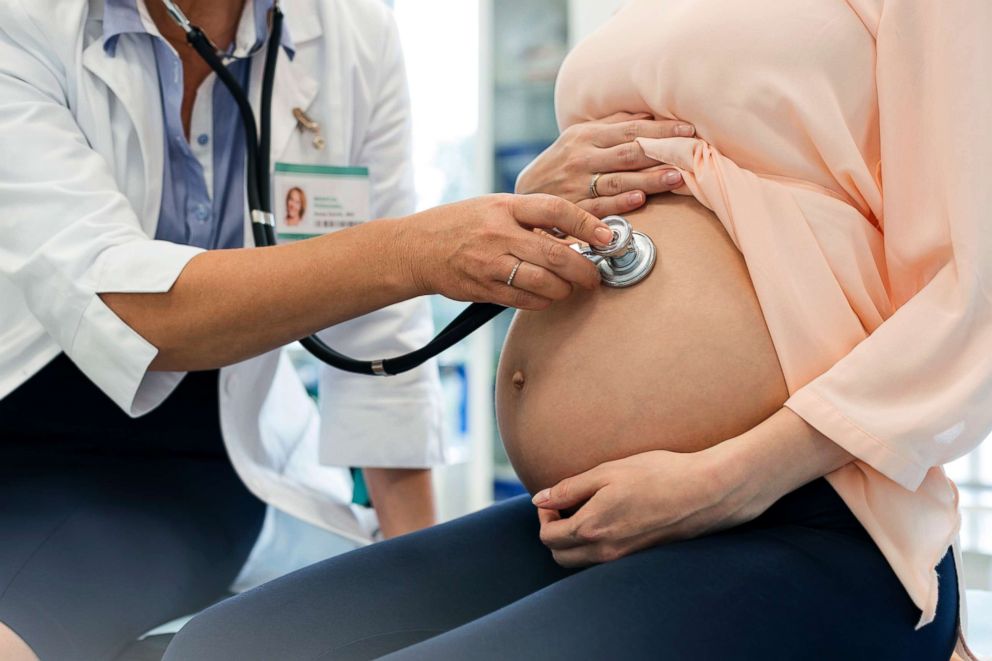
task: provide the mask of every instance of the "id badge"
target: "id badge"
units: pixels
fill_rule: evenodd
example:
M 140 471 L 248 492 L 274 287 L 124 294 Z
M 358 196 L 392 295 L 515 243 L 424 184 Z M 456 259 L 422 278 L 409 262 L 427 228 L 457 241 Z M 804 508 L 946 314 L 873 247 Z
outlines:
M 273 187 L 273 203 L 277 237 L 281 240 L 294 240 L 310 238 L 354 226 L 370 220 L 370 189 L 368 168 L 281 163 L 276 163 Z

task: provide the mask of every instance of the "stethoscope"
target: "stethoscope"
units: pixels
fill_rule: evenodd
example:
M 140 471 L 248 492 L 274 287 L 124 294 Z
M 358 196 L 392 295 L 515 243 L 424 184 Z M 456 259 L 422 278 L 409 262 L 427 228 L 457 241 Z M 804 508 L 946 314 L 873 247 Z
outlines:
M 239 109 L 246 137 L 246 184 L 253 238 L 258 248 L 276 245 L 275 223 L 269 186 L 272 94 L 280 40 L 272 35 L 282 35 L 283 15 L 278 0 L 274 2 L 271 28 L 267 44 L 261 93 L 260 127 L 256 126 L 250 102 L 244 90 L 224 64 L 218 50 L 200 28 L 193 25 L 173 0 L 162 0 L 169 15 L 185 33 L 189 43 L 207 63 L 231 93 Z M 429 343 L 420 349 L 398 357 L 368 361 L 351 358 L 334 350 L 316 336 L 305 337 L 299 341 L 310 353 L 331 366 L 349 372 L 379 376 L 395 375 L 414 369 L 462 340 L 507 308 L 491 303 L 474 303 L 468 306 Z M 572 248 L 596 263 L 604 285 L 612 287 L 628 287 L 638 283 L 649 275 L 656 262 L 656 249 L 650 238 L 642 233 L 633 231 L 628 221 L 620 216 L 611 216 L 603 220 L 613 229 L 613 240 L 607 246 L 585 246 L 573 243 Z

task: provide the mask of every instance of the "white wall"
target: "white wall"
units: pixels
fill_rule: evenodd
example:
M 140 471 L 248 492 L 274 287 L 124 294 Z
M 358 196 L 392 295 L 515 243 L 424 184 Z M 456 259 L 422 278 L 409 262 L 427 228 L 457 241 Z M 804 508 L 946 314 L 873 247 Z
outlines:
M 419 209 L 490 192 L 492 177 L 492 92 L 491 0 L 392 0 L 403 45 L 411 91 L 414 139 L 413 158 Z M 442 364 L 464 366 L 467 380 L 468 431 L 462 434 L 456 425 L 462 403 L 460 383 L 443 376 L 449 415 L 445 440 L 455 464 L 434 469 L 434 481 L 439 519 L 446 520 L 483 508 L 493 501 L 493 330 L 488 325 L 439 357 Z M 434 298 L 437 328 L 447 324 L 464 306 Z M 448 35 L 442 39 L 431 39 L 432 34 Z
M 603 23 L 622 5 L 625 0 L 569 0 L 569 31 L 570 45 L 573 46 Z

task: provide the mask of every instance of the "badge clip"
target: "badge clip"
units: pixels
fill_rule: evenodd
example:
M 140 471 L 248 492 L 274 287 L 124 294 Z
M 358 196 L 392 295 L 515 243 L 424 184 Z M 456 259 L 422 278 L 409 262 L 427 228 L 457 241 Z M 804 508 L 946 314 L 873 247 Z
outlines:
M 301 132 L 308 131 L 315 134 L 313 140 L 313 147 L 318 150 L 323 150 L 326 144 L 325 138 L 321 135 L 321 129 L 320 124 L 308 116 L 302 109 L 297 107 L 292 110 L 293 115 L 297 122 L 297 127 Z

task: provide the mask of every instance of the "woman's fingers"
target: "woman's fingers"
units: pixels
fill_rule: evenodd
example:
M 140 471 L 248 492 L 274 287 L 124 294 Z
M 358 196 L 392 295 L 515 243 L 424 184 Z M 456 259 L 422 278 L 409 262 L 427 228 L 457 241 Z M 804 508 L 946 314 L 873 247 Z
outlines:
M 623 556 L 618 552 L 610 551 L 608 547 L 601 548 L 596 546 L 585 545 L 573 548 L 553 550 L 553 556 L 556 563 L 565 568 L 581 568 L 612 561 L 618 559 Z
M 579 506 L 587 501 L 609 482 L 609 474 L 603 464 L 578 475 L 562 480 L 553 486 L 545 489 L 536 494 L 532 499 L 533 504 L 538 507 L 546 509 L 563 510 Z
M 553 522 L 561 520 L 561 516 L 559 512 L 555 510 L 550 510 L 538 508 L 536 510 L 540 523 L 542 527 Z
M 600 123 L 609 124 L 613 124 L 641 119 L 648 119 L 653 116 L 649 113 L 645 112 L 637 113 L 632 113 L 621 111 L 599 120 Z
M 615 196 L 632 191 L 640 191 L 648 195 L 669 192 L 682 186 L 684 182 L 679 171 L 669 167 L 665 167 L 636 172 L 614 172 L 602 175 L 597 182 L 597 190 L 601 196 Z
M 563 567 L 582 567 L 596 563 L 592 558 L 596 553 L 596 547 L 587 542 L 581 540 L 576 533 L 576 527 L 572 519 L 562 519 L 558 511 L 538 508 L 537 511 L 540 524 L 540 539 L 551 551 L 556 562 Z
M 616 536 L 616 532 L 604 520 L 602 508 L 598 507 L 595 500 L 591 500 L 570 517 L 564 518 L 541 517 L 540 539 L 544 545 L 556 552 L 560 551 L 584 549 L 594 551 L 599 547 L 620 542 L 612 538 Z
M 622 215 L 635 210 L 643 206 L 646 200 L 644 193 L 640 191 L 633 192 L 612 196 L 587 199 L 577 203 L 579 207 L 600 218 L 604 218 L 611 215 Z
M 695 133 L 695 126 L 686 122 L 675 120 L 657 120 L 641 118 L 618 122 L 598 127 L 592 142 L 597 146 L 604 149 L 632 142 L 638 138 L 692 137 Z
M 605 173 L 634 171 L 641 170 L 658 165 L 658 161 L 647 156 L 638 142 L 627 142 L 609 148 L 601 149 L 596 149 L 588 159 L 588 166 L 592 173 Z
M 621 215 L 639 208 L 646 202 L 646 196 L 673 191 L 683 186 L 684 182 L 680 172 L 668 166 L 658 166 L 637 172 L 617 172 L 600 175 L 596 187 L 601 197 L 585 199 L 577 203 L 579 207 L 600 218 L 612 215 Z
M 637 171 L 657 166 L 660 160 L 648 157 L 638 142 L 638 138 L 690 137 L 696 134 L 694 125 L 678 120 L 655 120 L 649 114 L 618 112 L 602 120 L 575 124 L 564 129 L 558 139 L 522 171 L 516 182 L 516 192 L 521 193 L 548 193 L 576 202 L 595 197 L 589 189 L 596 173 L 602 174 Z M 610 196 L 601 189 L 597 186 L 599 196 Z
M 543 520 L 539 535 L 542 543 L 553 551 L 561 551 L 587 545 L 590 543 L 580 538 L 572 518 Z

